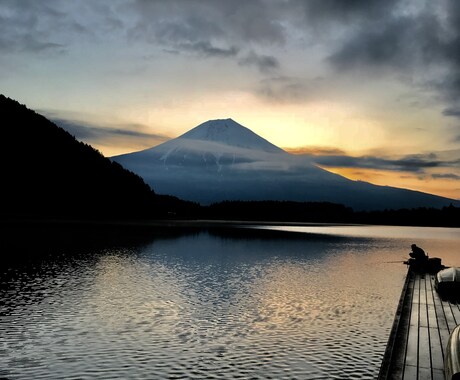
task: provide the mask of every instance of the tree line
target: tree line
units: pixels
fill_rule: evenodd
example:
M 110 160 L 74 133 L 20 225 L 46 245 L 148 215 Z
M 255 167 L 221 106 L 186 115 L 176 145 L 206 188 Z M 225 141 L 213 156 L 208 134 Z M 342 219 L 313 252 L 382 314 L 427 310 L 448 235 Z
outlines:
M 431 226 L 460 227 L 460 208 L 452 205 L 439 209 L 431 208 L 424 208 L 370 211 L 355 211 L 351 208 L 338 204 L 326 202 L 302 202 L 280 201 L 226 201 L 206 206 L 195 205 L 185 210 L 178 209 L 178 213 L 170 216 L 174 218 L 196 218 L 214 220 L 253 221 L 279 222 L 322 223 L 369 224 L 415 226 Z

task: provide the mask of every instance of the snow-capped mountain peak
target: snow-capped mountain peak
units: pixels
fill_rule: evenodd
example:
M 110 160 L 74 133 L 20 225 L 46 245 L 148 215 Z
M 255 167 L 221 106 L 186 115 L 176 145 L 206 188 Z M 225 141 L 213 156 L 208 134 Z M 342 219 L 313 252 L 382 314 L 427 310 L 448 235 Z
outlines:
M 341 203 L 359 210 L 411 207 L 439 207 L 446 206 L 454 200 L 408 190 L 374 185 L 363 182 L 355 182 L 315 166 L 307 157 L 289 154 L 231 119 L 208 120 L 181 136 L 154 147 L 138 152 L 112 157 L 112 159 L 142 177 L 157 193 L 173 195 L 180 198 L 206 204 L 228 200 L 266 200 Z
M 230 119 L 222 119 L 210 120 L 203 123 L 182 135 L 177 138 L 180 139 L 186 139 L 212 142 L 236 147 L 275 153 L 282 152 L 282 150 L 268 141 L 254 133 L 249 129 Z

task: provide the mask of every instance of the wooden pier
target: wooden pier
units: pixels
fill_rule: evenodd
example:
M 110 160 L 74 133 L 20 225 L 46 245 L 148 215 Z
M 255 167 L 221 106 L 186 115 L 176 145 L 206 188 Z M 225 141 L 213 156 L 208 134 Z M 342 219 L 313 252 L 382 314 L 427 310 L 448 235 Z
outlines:
M 444 380 L 444 361 L 446 345 L 451 332 L 460 322 L 460 305 L 446 301 L 441 300 L 434 286 L 435 275 L 427 273 L 425 274 L 415 273 L 409 270 L 406 278 L 390 336 L 378 378 L 380 380 L 394 379 L 403 380 Z

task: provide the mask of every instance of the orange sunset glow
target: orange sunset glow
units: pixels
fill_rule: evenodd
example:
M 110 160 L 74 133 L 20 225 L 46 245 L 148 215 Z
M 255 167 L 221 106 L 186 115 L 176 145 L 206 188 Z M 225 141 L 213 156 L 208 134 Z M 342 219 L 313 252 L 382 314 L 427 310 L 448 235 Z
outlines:
M 391 186 L 398 186 L 460 199 L 460 119 L 458 65 L 452 45 L 458 25 L 453 16 L 456 2 L 427 3 L 409 0 L 394 3 L 323 7 L 320 2 L 278 1 L 233 2 L 227 5 L 219 1 L 129 1 L 86 3 L 84 11 L 64 1 L 31 6 L 18 2 L 0 4 L 3 13 L 0 64 L 6 75 L 0 76 L 2 92 L 42 113 L 81 140 L 95 147 L 108 157 L 153 147 L 178 136 L 207 120 L 231 118 L 276 145 L 291 152 L 311 155 L 321 167 L 350 178 Z

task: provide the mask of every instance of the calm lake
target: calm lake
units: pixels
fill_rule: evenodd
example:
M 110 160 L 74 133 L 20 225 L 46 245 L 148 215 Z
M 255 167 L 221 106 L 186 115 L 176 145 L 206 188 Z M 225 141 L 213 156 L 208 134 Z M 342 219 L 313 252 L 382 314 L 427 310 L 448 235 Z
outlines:
M 1 247 L 0 296 L 0 377 L 13 379 L 375 379 L 378 373 L 407 269 L 400 261 L 406 259 L 412 243 L 419 245 L 432 257 L 441 257 L 444 265 L 460 266 L 460 229 L 363 226 L 306 226 L 302 227 L 270 226 L 245 226 L 241 228 L 182 228 L 160 229 L 153 227 L 135 228 L 25 228 L 19 231 L 6 231 Z

